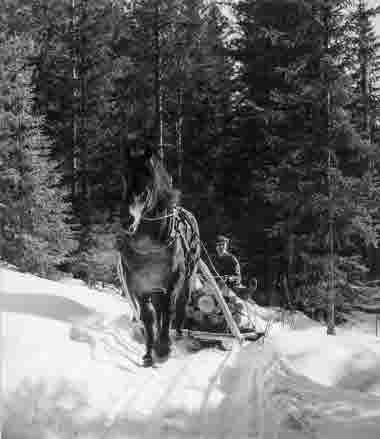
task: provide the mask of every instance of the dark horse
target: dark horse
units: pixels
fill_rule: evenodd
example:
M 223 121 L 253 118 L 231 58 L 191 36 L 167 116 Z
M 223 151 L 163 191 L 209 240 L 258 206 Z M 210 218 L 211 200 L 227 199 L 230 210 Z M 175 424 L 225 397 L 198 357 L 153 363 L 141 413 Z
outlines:
M 192 289 L 200 253 L 199 231 L 197 221 L 191 213 L 181 207 L 177 206 L 178 192 L 172 187 L 171 180 L 160 159 L 150 151 L 146 151 L 141 154 L 129 157 L 127 173 L 123 178 L 123 201 L 121 211 L 121 223 L 125 232 L 118 245 L 121 257 L 121 270 L 129 293 L 138 305 L 141 320 L 145 330 L 146 350 L 143 360 L 144 366 L 151 366 L 153 362 L 153 350 L 158 357 L 167 356 L 170 352 L 171 341 L 169 331 L 173 317 L 173 325 L 179 337 L 185 318 L 185 310 L 189 295 Z

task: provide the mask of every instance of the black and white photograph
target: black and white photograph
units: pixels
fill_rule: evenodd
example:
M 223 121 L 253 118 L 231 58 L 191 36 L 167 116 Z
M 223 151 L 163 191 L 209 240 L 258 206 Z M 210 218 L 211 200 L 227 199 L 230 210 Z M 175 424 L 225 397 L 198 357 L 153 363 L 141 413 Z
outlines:
M 0 439 L 380 439 L 380 0 L 0 0 Z

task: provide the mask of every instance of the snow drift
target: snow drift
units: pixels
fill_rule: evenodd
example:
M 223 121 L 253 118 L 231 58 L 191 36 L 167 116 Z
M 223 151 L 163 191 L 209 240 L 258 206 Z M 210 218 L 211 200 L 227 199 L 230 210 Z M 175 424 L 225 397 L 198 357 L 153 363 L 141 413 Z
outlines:
M 235 345 L 227 352 L 211 349 L 189 354 L 185 341 L 177 344 L 170 359 L 150 369 L 139 367 L 144 347 L 131 329 L 129 308 L 111 290 L 95 291 L 74 282 L 53 282 L 3 268 L 0 274 L 2 334 L 3 439 L 50 439 L 201 438 L 266 438 L 380 438 L 380 339 L 354 328 L 339 329 L 336 337 L 327 337 L 325 328 L 298 314 L 293 330 L 280 322 L 274 323 L 266 342 L 246 344 L 242 347 Z M 275 311 L 255 307 L 251 313 L 259 326 L 273 317 Z

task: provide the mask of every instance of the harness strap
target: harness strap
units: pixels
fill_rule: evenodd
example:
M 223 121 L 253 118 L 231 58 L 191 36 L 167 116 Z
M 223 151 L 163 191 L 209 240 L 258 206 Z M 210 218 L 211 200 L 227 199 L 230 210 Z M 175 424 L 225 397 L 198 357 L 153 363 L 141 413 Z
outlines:
M 170 213 L 172 214 L 166 214 L 161 216 L 155 217 L 148 217 L 144 216 L 141 218 L 145 221 L 152 221 L 152 222 L 164 219 L 167 219 L 173 217 L 174 213 Z M 174 208 L 172 209 L 177 209 L 175 208 Z
M 120 252 L 119 251 L 118 258 L 117 269 L 119 278 L 121 283 L 122 289 L 129 304 L 132 311 L 133 317 L 133 319 L 140 320 L 140 311 L 138 303 L 130 292 L 128 288 L 126 280 L 124 275 L 124 271 L 122 263 L 122 257 Z
M 167 232 L 165 240 L 168 244 L 166 245 L 169 246 L 174 242 L 175 238 L 175 228 L 177 220 L 177 208 L 176 206 L 172 208 L 170 213 L 166 213 L 163 215 L 152 217 L 143 216 L 142 218 L 144 221 L 157 222 L 155 221 L 167 220 L 164 225 L 162 225 L 160 233 L 160 237 L 161 239 L 165 228 L 167 227 Z
M 183 246 L 185 255 L 186 263 L 186 280 L 192 275 L 194 268 L 198 262 L 200 258 L 200 252 L 197 252 L 198 244 L 200 243 L 200 239 L 199 235 L 195 230 L 193 226 L 187 217 L 186 214 L 182 208 L 178 206 L 177 210 L 178 214 L 178 220 L 176 226 L 176 232 L 180 236 Z M 189 227 L 191 232 L 189 241 L 181 229 L 181 225 L 185 226 L 186 230 Z

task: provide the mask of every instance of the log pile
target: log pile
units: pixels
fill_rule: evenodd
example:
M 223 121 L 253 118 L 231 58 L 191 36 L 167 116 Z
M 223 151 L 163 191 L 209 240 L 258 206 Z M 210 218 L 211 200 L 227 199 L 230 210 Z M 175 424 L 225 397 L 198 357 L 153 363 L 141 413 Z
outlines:
M 215 297 L 212 287 L 207 279 L 200 276 L 200 282 L 198 282 L 197 289 L 193 291 L 186 309 L 187 321 L 185 325 L 188 329 L 203 331 L 220 332 L 228 332 L 228 324 L 222 309 Z M 229 289 L 223 285 L 219 285 L 225 301 L 237 326 L 241 326 L 244 313 L 244 303 Z

